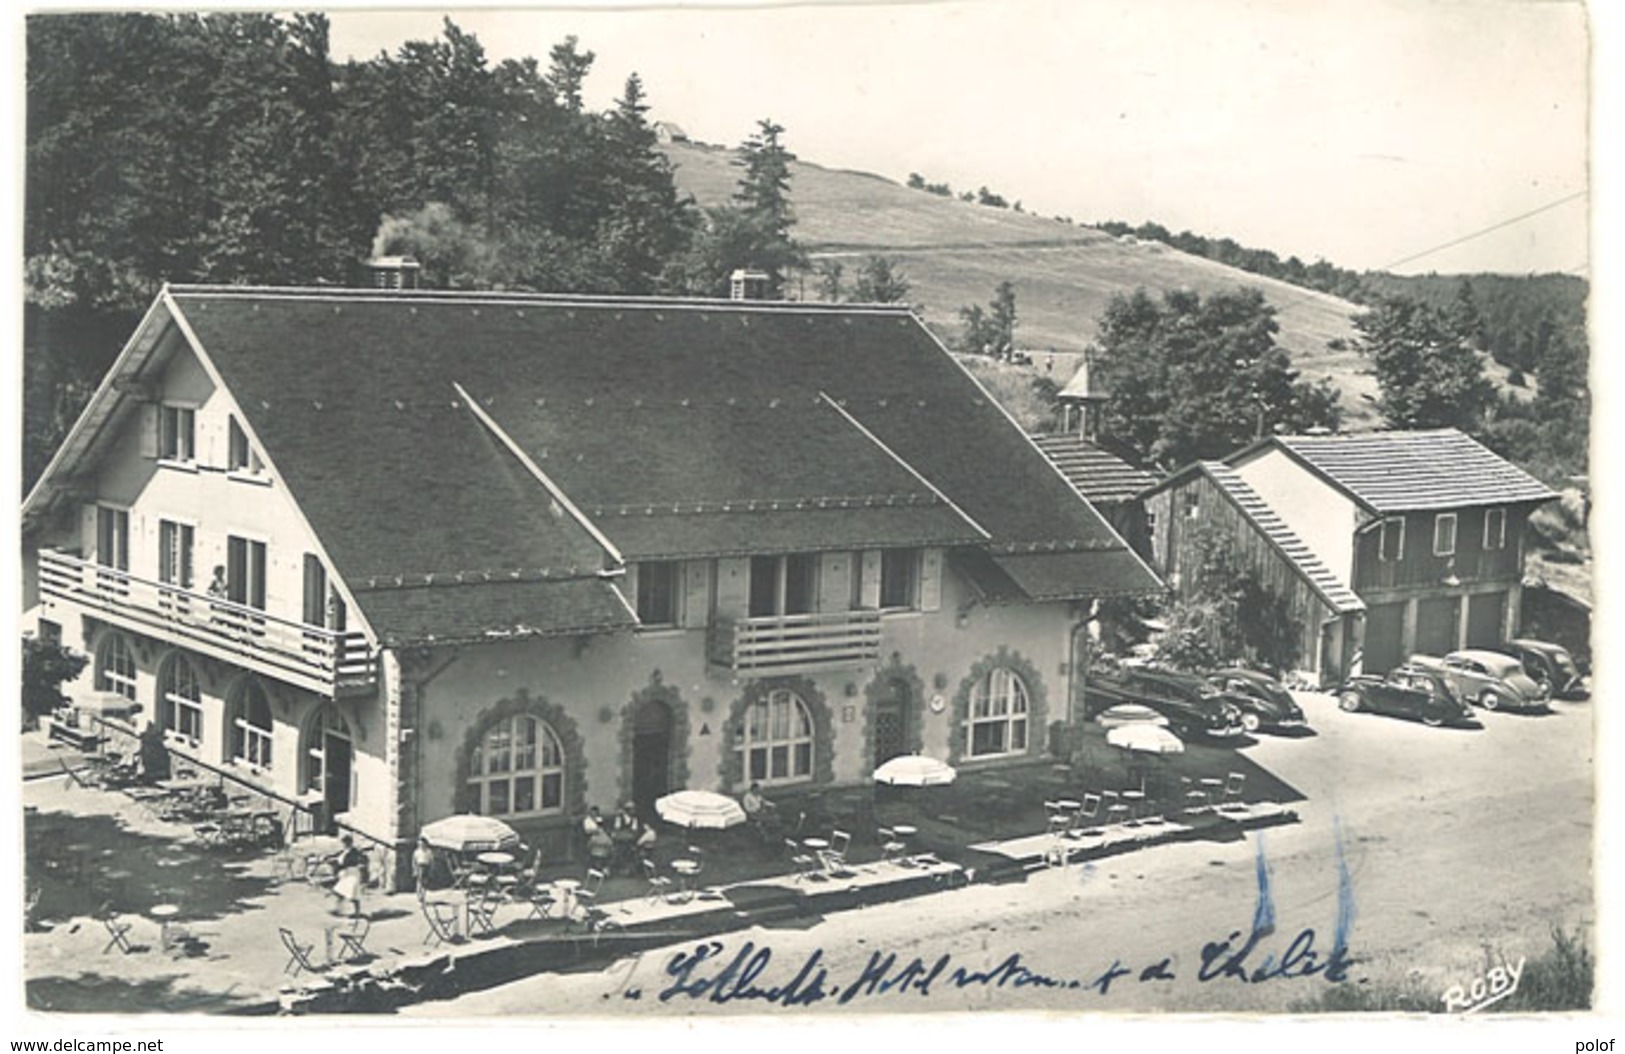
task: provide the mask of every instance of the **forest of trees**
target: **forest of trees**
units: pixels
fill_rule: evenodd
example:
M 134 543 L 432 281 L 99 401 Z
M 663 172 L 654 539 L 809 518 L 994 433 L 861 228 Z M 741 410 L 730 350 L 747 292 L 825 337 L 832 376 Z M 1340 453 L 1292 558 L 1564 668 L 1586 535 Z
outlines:
M 442 287 L 641 294 L 726 295 L 728 275 L 739 266 L 766 271 L 775 289 L 804 256 L 793 236 L 785 129 L 765 119 L 740 147 L 738 188 L 730 204 L 702 210 L 677 192 L 670 163 L 657 148 L 642 83 L 634 73 L 607 114 L 586 111 L 582 91 L 595 59 L 572 36 L 552 47 L 545 70 L 535 58 L 490 63 L 479 41 L 447 19 L 437 40 L 410 42 L 366 61 L 333 62 L 326 19 L 319 15 L 78 14 L 33 18 L 27 32 L 24 486 L 30 485 L 159 287 L 166 282 L 349 285 L 362 261 L 378 253 L 409 253 L 418 257 L 427 283 Z

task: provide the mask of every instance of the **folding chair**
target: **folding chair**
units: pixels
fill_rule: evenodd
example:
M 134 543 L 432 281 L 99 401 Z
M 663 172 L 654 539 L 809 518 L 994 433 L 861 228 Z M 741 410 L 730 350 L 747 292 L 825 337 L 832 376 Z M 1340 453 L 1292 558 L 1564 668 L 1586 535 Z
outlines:
M 423 943 L 436 947 L 443 943 L 454 944 L 461 942 L 457 905 L 446 901 L 425 899 L 420 901 L 420 906 L 429 927 Z
M 581 920 L 585 926 L 590 923 L 595 912 L 599 912 L 597 901 L 606 872 L 599 869 L 588 869 L 585 882 L 573 892 L 574 906 L 582 911 Z M 570 913 L 574 916 L 574 908 Z M 575 921 L 572 918 L 566 921 Z
M 348 961 L 366 955 L 365 942 L 370 930 L 371 920 L 363 916 L 356 918 L 350 929 L 337 931 L 341 943 L 340 961 Z
M 852 839 L 848 832 L 841 830 L 833 830 L 830 839 L 830 844 L 828 848 L 820 851 L 819 855 L 827 875 L 847 874 L 846 852 Z
M 1227 776 L 1223 791 L 1223 803 L 1228 804 L 1239 804 L 1243 787 L 1246 780 L 1246 774 L 1242 772 L 1229 772 Z
M 116 947 L 123 953 L 130 954 L 133 950 L 127 936 L 133 924 L 128 922 L 122 922 L 112 910 L 111 904 L 104 904 L 97 914 L 97 918 L 104 926 L 110 938 L 103 950 L 104 955 Z
M 468 920 L 467 932 L 471 938 L 477 933 L 492 935 L 496 934 L 495 916 L 500 903 L 499 898 L 485 890 L 470 890 L 466 900 L 466 912 Z
M 1101 833 L 1096 821 L 1099 817 L 1103 801 L 1102 795 L 1092 792 L 1086 792 L 1072 819 L 1072 824 L 1066 833 L 1066 837 L 1077 838 Z
M 526 917 L 544 919 L 551 918 L 551 911 L 558 901 L 551 887 L 533 880 L 526 884 L 516 887 L 512 895 L 515 900 L 525 902 L 530 908 L 530 915 Z
M 1181 777 L 1181 781 L 1186 813 L 1194 813 L 1202 811 L 1210 805 L 1208 791 L 1201 787 L 1190 777 Z
M 284 927 L 277 927 L 285 949 L 290 952 L 290 958 L 284 969 L 285 974 L 291 971 L 296 977 L 302 969 L 313 973 L 321 973 L 327 968 L 325 964 L 318 964 L 311 961 L 310 956 L 314 949 L 314 945 L 303 945 L 299 944 L 292 931 Z
M 1131 809 L 1129 805 L 1121 801 L 1118 792 L 1112 791 L 1103 791 L 1102 796 L 1105 820 L 1107 824 L 1125 823 L 1130 817 Z
M 672 893 L 672 880 L 670 876 L 661 875 L 655 862 L 648 858 L 644 858 L 641 863 L 648 883 L 648 892 L 647 899 L 651 902 L 656 902 L 670 897 Z
M 791 864 L 797 869 L 797 881 L 807 880 L 816 873 L 818 861 L 797 842 L 786 837 L 785 842 Z
M 889 861 L 901 855 L 906 850 L 906 844 L 899 839 L 893 829 L 880 826 L 877 830 L 877 842 L 880 846 L 882 862 Z

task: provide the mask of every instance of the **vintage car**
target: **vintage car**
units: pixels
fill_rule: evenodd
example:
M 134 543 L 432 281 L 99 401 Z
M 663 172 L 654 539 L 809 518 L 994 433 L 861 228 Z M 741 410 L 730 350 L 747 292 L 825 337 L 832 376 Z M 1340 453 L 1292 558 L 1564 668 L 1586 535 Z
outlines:
M 1516 639 L 1499 644 L 1494 650 L 1518 659 L 1529 676 L 1535 680 L 1550 685 L 1552 697 L 1567 699 L 1586 699 L 1589 695 L 1589 688 L 1577 663 L 1565 647 L 1553 643 L 1531 639 Z
M 1128 703 L 1145 706 L 1164 716 L 1170 729 L 1183 739 L 1199 736 L 1226 738 L 1242 735 L 1245 731 L 1242 709 L 1235 698 L 1208 683 L 1201 677 L 1147 664 L 1121 662 L 1112 657 L 1103 657 L 1088 668 L 1085 679 L 1086 713 L 1093 716 L 1113 707 Z
M 1276 730 L 1307 727 L 1303 712 L 1286 689 L 1278 680 L 1260 671 L 1237 667 L 1215 670 L 1207 675 L 1207 682 L 1225 693 L 1242 708 L 1242 723 L 1249 733 L 1261 729 Z
M 1526 673 L 1518 660 L 1498 652 L 1478 649 L 1469 649 L 1449 653 L 1441 659 L 1429 656 L 1411 656 L 1410 664 L 1430 668 L 1442 673 L 1449 689 L 1457 700 L 1491 710 L 1547 710 L 1550 702 L 1550 688 L 1538 683 Z
M 1429 726 L 1473 723 L 1471 708 L 1456 699 L 1440 671 L 1406 663 L 1382 675 L 1370 674 L 1356 675 L 1344 683 L 1338 691 L 1339 708 L 1346 712 L 1366 711 L 1394 716 L 1417 718 Z

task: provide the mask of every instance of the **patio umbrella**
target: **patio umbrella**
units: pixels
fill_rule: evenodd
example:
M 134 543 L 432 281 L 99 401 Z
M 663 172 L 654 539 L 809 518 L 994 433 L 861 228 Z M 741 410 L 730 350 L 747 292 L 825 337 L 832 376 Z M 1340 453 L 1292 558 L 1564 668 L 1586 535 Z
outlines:
M 875 770 L 873 776 L 875 782 L 891 786 L 937 786 L 951 784 L 957 776 L 956 770 L 944 762 L 920 755 L 901 755 L 888 760 Z
M 1180 753 L 1184 751 L 1184 744 L 1178 737 L 1167 729 L 1158 725 L 1137 723 L 1118 726 L 1109 730 L 1106 737 L 1108 744 L 1128 751 L 1153 754 L 1165 754 Z
M 512 849 L 520 844 L 519 835 L 504 822 L 490 817 L 467 814 L 458 814 L 438 820 L 424 826 L 419 833 L 434 847 L 464 854 Z
M 1139 704 L 1125 703 L 1106 708 L 1095 717 L 1095 722 L 1102 727 L 1109 729 L 1136 724 L 1156 726 L 1166 726 L 1168 722 L 1167 718 L 1152 708 Z
M 724 829 L 743 824 L 746 820 L 746 815 L 741 805 L 731 797 L 715 792 L 689 789 L 675 792 L 655 800 L 655 809 L 660 818 L 675 825 L 693 829 Z

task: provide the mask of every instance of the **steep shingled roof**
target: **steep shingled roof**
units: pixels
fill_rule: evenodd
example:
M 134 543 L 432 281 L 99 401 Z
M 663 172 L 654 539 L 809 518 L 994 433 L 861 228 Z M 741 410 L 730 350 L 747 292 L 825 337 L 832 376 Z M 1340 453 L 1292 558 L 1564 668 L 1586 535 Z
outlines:
M 1241 464 L 1273 444 L 1345 492 L 1374 513 L 1385 514 L 1409 511 L 1540 502 L 1556 498 L 1554 491 L 1455 428 L 1424 431 L 1402 431 L 1344 435 L 1269 437 L 1225 459 L 1231 465 Z
M 1118 503 L 1133 500 L 1142 492 L 1156 484 L 1157 476 L 1151 472 L 1138 468 L 1114 454 L 1072 433 L 1034 436 L 1035 442 L 1074 486 L 1091 502 Z
M 628 559 L 917 545 L 994 546 L 994 560 L 1014 559 L 1022 579 L 1042 582 L 1045 555 L 1061 570 L 1045 595 L 1079 596 L 1158 589 L 1155 577 L 978 386 L 907 311 L 809 305 L 426 293 L 175 287 L 169 296 L 237 401 L 368 617 L 387 610 L 406 634 L 434 634 L 434 605 L 422 596 L 471 599 L 444 619 L 446 630 L 502 632 L 479 614 L 504 574 L 537 592 L 549 581 L 569 581 L 572 601 L 553 613 L 567 624 L 612 625 L 621 601 L 599 574 L 607 560 L 593 534 L 547 499 L 537 482 L 463 402 L 457 386 Z M 472 586 L 473 573 L 493 575 L 490 585 Z

